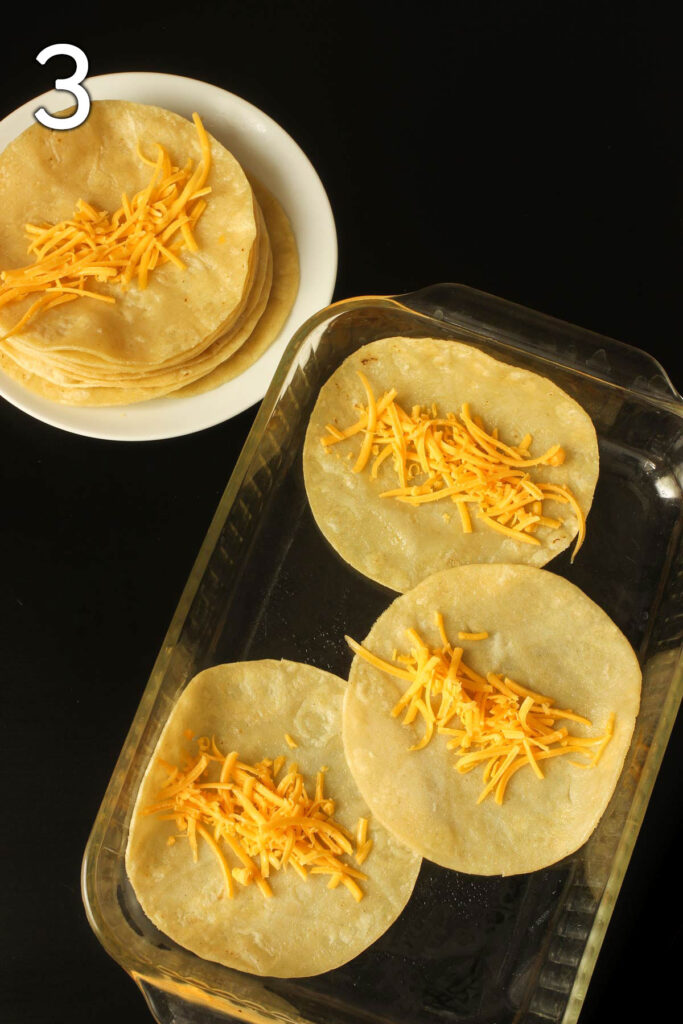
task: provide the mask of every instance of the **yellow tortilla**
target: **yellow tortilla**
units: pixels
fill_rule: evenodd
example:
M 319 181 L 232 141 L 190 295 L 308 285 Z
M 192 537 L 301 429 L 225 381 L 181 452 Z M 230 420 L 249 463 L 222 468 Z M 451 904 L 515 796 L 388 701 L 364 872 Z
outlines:
M 4 356 L 7 361 L 0 364 L 8 373 L 18 379 L 18 372 L 23 371 L 33 390 L 43 396 L 74 405 L 122 405 L 166 395 L 207 374 L 241 347 L 254 331 L 269 304 L 273 272 L 272 259 L 268 251 L 268 258 L 259 275 L 256 293 L 251 296 L 247 310 L 230 333 L 210 345 L 207 349 L 185 365 L 161 372 L 153 378 L 147 377 L 91 381 L 78 378 L 48 363 L 17 356 L 11 341 L 4 343 Z
M 265 226 L 266 242 L 273 255 L 263 267 L 255 287 L 258 291 L 233 328 L 210 345 L 208 349 L 183 365 L 144 374 L 83 367 L 54 354 L 41 363 L 32 351 L 22 357 L 12 339 L 5 343 L 5 352 L 17 366 L 9 371 L 15 375 L 21 370 L 30 375 L 35 389 L 58 401 L 71 395 L 75 404 L 119 404 L 163 395 L 172 392 L 184 396 L 205 392 L 241 374 L 266 351 L 280 332 L 294 302 L 299 287 L 299 267 L 297 246 L 288 218 L 278 201 L 257 180 L 250 178 Z M 35 370 L 40 370 L 43 384 L 35 379 Z
M 19 335 L 44 352 L 65 346 L 120 363 L 154 365 L 188 352 L 217 335 L 243 298 L 257 228 L 251 186 L 237 160 L 213 138 L 211 144 L 210 201 L 197 225 L 198 253 L 188 253 L 184 272 L 169 263 L 156 269 L 143 292 L 132 286 L 125 293 L 113 285 L 110 290 L 117 300 L 113 306 L 84 298 L 49 311 L 31 321 Z M 72 216 L 78 200 L 84 198 L 98 209 L 113 211 L 120 206 L 123 191 L 130 196 L 146 186 L 151 170 L 136 154 L 138 142 L 148 157 L 158 141 L 181 167 L 191 157 L 196 165 L 201 156 L 195 126 L 181 116 L 158 107 L 118 100 L 95 101 L 84 125 L 66 132 L 49 130 L 36 123 L 9 144 L 0 157 L 0 246 L 4 268 L 28 264 L 25 223 L 57 223 Z M 32 300 L 27 299 L 0 309 L 0 331 L 9 330 Z
M 262 210 L 267 227 L 273 254 L 273 272 L 271 289 L 265 310 L 248 338 L 237 350 L 214 369 L 191 384 L 184 385 L 174 393 L 186 397 L 207 391 L 237 377 L 260 358 L 279 334 L 292 308 L 299 286 L 299 263 L 296 242 L 290 223 L 283 209 L 277 201 L 262 185 L 251 178 L 252 184 Z
M 374 816 L 420 855 L 450 869 L 481 875 L 509 875 L 537 870 L 564 858 L 587 841 L 607 806 L 621 772 L 639 708 L 641 677 L 638 661 L 627 640 L 610 618 L 576 586 L 548 571 L 520 565 L 477 565 L 457 567 L 434 575 L 394 601 L 375 623 L 366 638 L 354 638 L 379 657 L 391 661 L 393 651 L 406 652 L 406 630 L 414 627 L 431 647 L 441 646 L 434 613 L 442 612 L 447 635 L 464 648 L 463 659 L 483 677 L 490 671 L 503 673 L 522 685 L 551 697 L 559 708 L 570 709 L 593 722 L 593 729 L 571 722 L 571 732 L 578 735 L 601 735 L 611 712 L 615 713 L 614 733 L 595 768 L 576 768 L 572 754 L 540 762 L 545 778 L 539 780 L 529 766 L 513 775 L 501 805 L 490 797 L 476 804 L 483 787 L 482 768 L 462 774 L 454 770 L 455 753 L 446 749 L 447 736 L 438 733 L 423 750 L 409 751 L 425 731 L 418 723 L 406 727 L 390 713 L 405 689 L 404 683 L 355 655 L 344 705 L 343 734 L 346 757 L 354 777 Z M 457 641 L 458 631 L 489 631 L 487 640 Z
M 284 977 L 315 975 L 346 963 L 377 939 L 399 915 L 411 895 L 421 858 L 397 841 L 371 818 L 368 833 L 375 845 L 361 869 L 370 877 L 361 883 L 365 896 L 358 904 L 346 890 L 327 889 L 325 875 L 311 875 L 304 881 L 292 869 L 270 873 L 273 898 L 266 900 L 256 886 L 237 886 L 234 898 L 227 898 L 216 858 L 206 844 L 200 842 L 196 864 L 186 839 L 167 846 L 168 837 L 177 830 L 174 824 L 140 812 L 153 801 L 166 776 L 156 757 L 177 765 L 189 744 L 185 731 L 190 728 L 195 736 L 212 735 L 223 752 L 234 750 L 249 764 L 284 754 L 314 783 L 317 770 L 326 765 L 325 792 L 336 801 L 334 819 L 354 832 L 358 818 L 368 813 L 347 767 L 340 737 L 344 681 L 315 667 L 291 662 L 267 660 L 216 666 L 201 673 L 191 681 L 172 710 L 138 794 L 132 818 L 126 857 L 127 872 L 144 913 L 170 938 L 204 958 L 254 974 Z M 299 746 L 292 751 L 284 738 L 288 732 Z
M 577 534 L 577 518 L 569 506 L 555 502 L 544 503 L 548 515 L 565 520 L 559 529 L 541 526 L 534 536 L 542 543 L 538 546 L 505 537 L 477 520 L 476 511 L 471 513 L 473 533 L 464 534 L 456 504 L 445 499 L 415 507 L 379 494 L 398 485 L 389 459 L 381 465 L 375 480 L 367 469 L 355 474 L 352 469 L 362 442 L 362 433 L 326 449 L 320 442 L 329 423 L 341 430 L 356 422 L 359 404 L 368 404 L 358 370 L 365 374 L 377 399 L 394 386 L 397 390 L 396 401 L 409 412 L 413 405 L 430 406 L 435 402 L 439 415 L 458 412 L 468 402 L 474 415 L 481 415 L 488 429 L 498 426 L 502 441 L 518 445 L 528 431 L 533 437 L 531 454 L 541 454 L 558 442 L 566 452 L 566 462 L 558 467 L 534 467 L 531 477 L 571 488 L 585 516 L 591 507 L 599 466 L 597 438 L 591 419 L 580 405 L 551 381 L 529 371 L 503 363 L 468 345 L 444 339 L 391 337 L 368 343 L 349 356 L 322 387 L 307 428 L 303 456 L 304 481 L 312 512 L 321 531 L 341 557 L 365 575 L 397 591 L 406 591 L 430 574 L 457 565 L 484 562 L 519 562 L 541 567 L 567 547 Z
M 110 289 L 118 301 L 111 307 L 86 298 L 37 315 L 23 330 L 0 343 L 0 368 L 34 393 L 65 404 L 97 406 L 130 404 L 173 393 L 188 395 L 206 391 L 244 371 L 277 337 L 295 300 L 299 282 L 298 252 L 289 221 L 276 199 L 258 182 L 251 182 L 232 156 L 212 139 L 212 170 L 208 181 L 213 190 L 195 232 L 200 248 L 199 253 L 182 253 L 188 269 L 182 273 L 175 267 L 157 267 L 150 275 L 148 288 Z M 138 139 L 162 142 L 173 156 L 185 146 L 196 157 L 196 131 L 189 121 L 161 109 L 114 100 L 94 103 L 89 134 L 79 136 L 66 150 L 37 124 L 14 142 L 0 159 L 0 195 L 11 192 L 26 161 L 35 158 L 42 174 L 56 179 L 52 149 L 58 144 L 60 169 L 66 165 L 71 176 L 68 192 L 71 209 L 59 215 L 68 216 L 78 198 L 85 196 L 96 206 L 114 209 L 124 188 L 130 195 L 140 186 L 133 173 L 133 163 L 142 177 L 150 173 L 135 153 Z M 23 223 L 32 217 L 19 201 L 24 194 L 20 188 L 8 211 L 14 222 L 5 226 L 14 243 L 7 266 L 26 263 Z M 130 132 L 127 145 L 115 154 L 105 141 L 94 171 L 86 155 L 101 131 L 113 133 L 116 144 Z M 0 309 L 0 332 L 14 324 L 29 300 Z M 112 181 L 121 185 L 115 203 Z M 203 303 L 203 318 L 196 316 L 197 303 Z M 54 182 L 45 204 L 54 197 Z M 82 166 L 80 176 L 76 173 L 79 155 Z M 40 220 L 59 216 L 45 212 Z
M 255 260 L 255 271 L 242 307 L 231 328 L 194 355 L 188 355 L 182 362 L 171 365 L 166 363 L 142 371 L 125 366 L 108 364 L 103 367 L 80 365 L 64 353 L 51 352 L 42 356 L 32 347 L 11 337 L 3 342 L 3 350 L 19 366 L 66 390 L 75 389 L 121 388 L 130 391 L 136 388 L 147 388 L 151 397 L 157 389 L 161 393 L 177 388 L 180 382 L 189 382 L 206 373 L 236 350 L 251 333 L 262 314 L 268 301 L 272 283 L 273 264 L 270 244 L 261 210 L 256 205 L 256 214 L 260 229 L 260 239 Z

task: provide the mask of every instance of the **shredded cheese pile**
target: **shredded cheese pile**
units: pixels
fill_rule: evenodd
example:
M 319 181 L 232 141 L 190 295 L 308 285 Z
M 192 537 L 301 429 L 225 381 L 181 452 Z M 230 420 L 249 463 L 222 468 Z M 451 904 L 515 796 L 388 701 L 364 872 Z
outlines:
M 491 793 L 501 805 L 509 782 L 518 769 L 528 766 L 540 780 L 544 778 L 539 761 L 572 753 L 584 755 L 588 760 L 570 763 L 580 768 L 596 766 L 612 735 L 615 715 L 610 715 L 603 735 L 589 738 L 572 735 L 566 726 L 558 726 L 559 721 L 572 721 L 591 727 L 592 722 L 570 710 L 555 707 L 552 698 L 533 691 L 501 674 L 489 672 L 485 679 L 463 661 L 463 648 L 451 645 L 445 632 L 442 614 L 436 612 L 436 620 L 443 646 L 432 650 L 413 628 L 406 631 L 412 646 L 408 654 L 394 654 L 391 662 L 381 659 L 349 637 L 347 641 L 354 652 L 376 667 L 409 684 L 391 712 L 393 718 L 403 714 L 402 724 L 409 725 L 420 715 L 424 721 L 425 733 L 421 740 L 408 749 L 415 751 L 426 747 L 436 732 L 448 736 L 447 748 L 456 752 L 455 770 L 464 774 L 483 764 L 484 787 L 478 797 L 479 804 Z M 488 633 L 458 635 L 462 637 L 485 639 Z
M 227 896 L 234 897 L 234 880 L 243 886 L 256 884 L 266 899 L 274 895 L 268 880 L 273 871 L 285 870 L 289 865 L 304 880 L 310 874 L 329 875 L 327 886 L 331 890 L 342 884 L 358 902 L 364 895 L 358 882 L 367 879 L 366 875 L 342 858 L 353 856 L 359 867 L 370 853 L 374 841 L 367 836 L 368 818 L 359 818 L 355 836 L 332 818 L 336 804 L 324 791 L 324 767 L 317 773 L 314 796 L 308 796 L 303 777 L 294 762 L 285 767 L 286 758 L 281 756 L 251 765 L 240 761 L 237 751 L 223 756 L 214 739 L 202 737 L 197 740 L 198 752 L 182 769 L 159 760 L 169 775 L 154 803 L 142 811 L 176 823 L 180 836 L 189 840 L 194 859 L 198 860 L 198 838 L 206 842 L 220 864 Z M 228 850 L 239 865 L 231 868 L 226 856 Z M 172 835 L 169 839 L 171 846 L 177 837 Z
M 83 296 L 112 304 L 116 302 L 113 296 L 92 290 L 92 282 L 120 285 L 125 290 L 136 276 L 139 289 L 145 289 L 150 273 L 158 266 L 170 261 L 180 269 L 186 267 L 178 253 L 184 248 L 197 252 L 198 247 L 193 231 L 207 204 L 204 197 L 212 191 L 206 183 L 211 167 L 210 141 L 199 117 L 195 112 L 193 119 L 199 139 L 201 158 L 195 169 L 190 159 L 183 169 L 173 165 L 166 149 L 157 142 L 157 161 L 149 159 L 137 148 L 139 159 L 153 168 L 148 184 L 130 200 L 123 194 L 121 207 L 111 215 L 80 199 L 72 219 L 55 224 L 27 225 L 25 229 L 30 242 L 27 252 L 34 257 L 34 264 L 0 272 L 0 307 L 35 294 L 37 298 L 5 337 L 15 334 L 40 312 Z
M 399 486 L 381 493 L 380 498 L 393 498 L 415 506 L 448 498 L 457 505 L 464 533 L 472 533 L 472 525 L 468 505 L 475 504 L 478 516 L 487 527 L 523 543 L 540 545 L 539 539 L 533 535 L 539 526 L 557 529 L 564 520 L 545 515 L 543 504 L 547 499 L 570 505 L 579 523 L 574 558 L 585 537 L 585 517 L 575 497 L 568 487 L 532 480 L 528 470 L 535 466 L 560 466 L 565 460 L 565 453 L 558 443 L 541 455 L 532 459 L 529 450 L 533 438 L 528 433 L 516 447 L 503 443 L 498 436 L 498 429 L 487 432 L 480 417 L 472 416 L 468 403 L 463 404 L 459 420 L 452 411 L 440 417 L 435 406 L 428 410 L 415 405 L 409 414 L 395 401 L 397 392 L 394 387 L 377 400 L 365 375 L 358 372 L 368 399 L 356 423 L 342 431 L 332 424 L 326 424 L 327 434 L 320 440 L 326 449 L 359 433 L 365 433 L 353 470 L 357 474 L 370 465 L 370 475 L 374 480 L 382 463 L 391 458 Z

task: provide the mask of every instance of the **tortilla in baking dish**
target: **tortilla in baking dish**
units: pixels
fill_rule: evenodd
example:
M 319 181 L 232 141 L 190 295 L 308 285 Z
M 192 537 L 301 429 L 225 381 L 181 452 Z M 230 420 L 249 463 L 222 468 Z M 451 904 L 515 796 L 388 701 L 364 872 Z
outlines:
M 442 418 L 453 413 L 458 421 L 464 405 L 508 446 L 520 445 L 528 434 L 532 439 L 527 453 L 535 459 L 559 444 L 565 456 L 559 465 L 535 465 L 528 471 L 532 481 L 570 490 L 585 520 L 591 506 L 599 468 L 597 437 L 592 421 L 582 407 L 553 382 L 533 372 L 503 363 L 469 345 L 444 339 L 391 337 L 368 343 L 349 356 L 334 372 L 321 389 L 307 428 L 303 458 L 306 491 L 317 525 L 339 555 L 360 572 L 396 591 L 406 591 L 430 574 L 459 564 L 507 562 L 543 566 L 573 542 L 581 526 L 574 506 L 563 499 L 543 501 L 543 516 L 557 525 L 536 524 L 526 540 L 506 527 L 485 525 L 475 504 L 466 504 L 472 532 L 464 532 L 456 495 L 419 504 L 381 495 L 399 486 L 393 456 L 373 467 L 380 449 L 374 444 L 365 470 L 353 472 L 366 433 L 362 430 L 341 441 L 327 444 L 334 432 L 343 432 L 355 422 L 368 403 L 361 375 L 365 377 L 377 401 L 391 389 L 396 389 L 395 402 L 409 414 L 415 405 Z M 408 483 L 420 484 L 428 477 L 420 470 Z
M 143 811 L 153 804 L 168 775 L 164 765 L 179 765 L 195 738 L 211 737 L 222 752 L 238 751 L 240 760 L 251 764 L 283 755 L 298 765 L 310 793 L 315 788 L 316 774 L 325 767 L 325 795 L 334 799 L 334 820 L 355 833 L 358 819 L 368 816 L 367 806 L 359 794 L 345 760 L 340 732 L 345 681 L 311 666 L 285 661 L 266 660 L 215 666 L 199 674 L 188 685 L 172 711 L 143 780 L 133 812 L 126 856 L 126 869 L 142 909 L 160 930 L 197 955 L 253 974 L 283 977 L 314 975 L 335 968 L 359 954 L 387 929 L 409 900 L 422 859 L 392 836 L 370 816 L 367 828 L 373 847 L 360 868 L 369 877 L 358 883 L 365 894 L 358 903 L 344 887 L 327 888 L 329 875 L 311 873 L 303 880 L 291 867 L 271 872 L 268 880 L 274 895 L 266 899 L 256 884 L 235 884 L 234 898 L 228 898 L 217 858 L 208 843 L 199 839 L 196 864 L 187 838 L 173 838 L 179 830 L 174 822 Z M 241 865 L 226 848 L 230 866 L 240 869 Z
M 153 268 L 143 289 L 134 279 L 127 289 L 98 280 L 90 289 L 116 298 L 112 305 L 86 297 L 40 312 L 0 343 L 0 364 L 5 372 L 37 394 L 73 405 L 113 405 L 141 401 L 202 383 L 198 390 L 207 390 L 233 375 L 232 370 L 220 377 L 215 373 L 248 341 L 258 355 L 274 340 L 291 308 L 298 289 L 298 253 L 289 222 L 276 200 L 258 182 L 252 182 L 231 153 L 209 136 L 211 162 L 205 208 L 193 229 L 198 250 L 181 249 L 184 270 L 172 262 Z M 195 124 L 162 108 L 123 101 L 96 101 L 84 126 L 65 133 L 55 132 L 35 124 L 10 144 L 0 157 L 0 239 L 4 270 L 27 265 L 26 224 L 60 223 L 72 217 L 80 199 L 88 202 L 95 210 L 113 211 L 148 184 L 151 169 L 140 155 L 156 155 L 155 143 L 160 143 L 179 166 L 202 159 Z M 0 305 L 0 335 L 11 330 L 29 307 L 34 296 Z
M 602 742 L 586 744 L 585 753 L 571 752 L 538 760 L 543 779 L 526 763 L 511 776 L 500 804 L 491 792 L 479 802 L 486 783 L 483 760 L 466 773 L 454 769 L 459 756 L 447 745 L 454 733 L 436 733 L 423 749 L 408 749 L 419 744 L 425 728 L 422 714 L 407 726 L 393 711 L 409 683 L 355 654 L 344 704 L 343 736 L 346 756 L 355 780 L 374 816 L 401 841 L 429 860 L 458 871 L 484 875 L 510 875 L 538 870 L 563 858 L 585 844 L 607 806 L 621 772 L 639 708 L 641 675 L 635 652 L 612 620 L 575 585 L 549 571 L 521 565 L 477 565 L 457 567 L 434 575 L 392 602 L 364 638 L 353 638 L 375 657 L 405 667 L 400 659 L 416 642 L 412 630 L 431 648 L 441 648 L 442 640 L 435 616 L 440 612 L 448 639 L 463 650 L 462 660 L 484 680 L 492 672 L 553 700 L 556 708 L 590 719 L 591 727 L 560 717 L 559 724 L 581 738 L 602 737 Z M 459 639 L 459 633 L 489 634 L 485 639 Z M 463 722 L 455 718 L 448 726 L 457 731 Z M 601 748 L 596 765 L 585 764 Z M 441 699 L 432 693 L 433 707 Z

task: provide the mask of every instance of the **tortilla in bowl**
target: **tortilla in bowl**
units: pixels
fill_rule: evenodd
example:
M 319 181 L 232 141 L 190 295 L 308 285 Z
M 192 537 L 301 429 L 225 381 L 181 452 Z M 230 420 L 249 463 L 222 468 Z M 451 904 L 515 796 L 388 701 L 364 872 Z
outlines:
M 11 143 L 0 157 L 0 193 L 4 212 L 0 224 L 4 280 L 0 290 L 0 366 L 9 376 L 45 398 L 73 405 L 113 405 L 148 400 L 204 380 L 206 389 L 221 382 L 214 373 L 258 331 L 259 354 L 276 338 L 298 291 L 298 255 L 290 224 L 276 199 L 248 176 L 229 151 L 205 132 L 199 118 L 193 123 L 169 111 L 145 104 L 104 100 L 94 102 L 87 123 L 67 133 L 51 132 L 36 124 Z M 66 279 L 47 280 L 61 257 Z M 112 249 L 120 231 L 128 249 Z M 163 151 L 168 159 L 160 170 L 153 159 Z M 43 291 L 35 291 L 31 282 L 46 276 Z M 32 241 L 33 267 L 27 254 L 27 232 Z M 84 224 L 92 238 L 73 233 Z M 35 298 L 47 304 L 32 313 Z M 126 282 L 110 275 L 129 273 Z M 191 174 L 200 174 L 193 192 Z
M 144 777 L 133 812 L 126 855 L 126 869 L 142 909 L 160 930 L 197 955 L 253 974 L 286 977 L 310 976 L 335 968 L 359 954 L 387 929 L 409 900 L 422 859 L 374 822 L 356 787 L 345 760 L 340 734 L 344 680 L 311 666 L 285 661 L 264 660 L 216 666 L 199 674 L 187 686 L 170 715 Z M 330 889 L 331 873 L 316 868 L 317 861 L 306 860 L 305 878 L 290 863 L 260 879 L 273 891 L 271 896 L 244 874 L 247 869 L 229 844 L 241 833 L 220 834 L 215 841 L 234 876 L 232 898 L 227 894 L 225 874 L 211 840 L 213 829 L 198 822 L 196 862 L 188 836 L 179 834 L 178 818 L 186 811 L 152 811 L 169 780 L 169 766 L 179 766 L 198 741 L 212 741 L 208 750 L 239 754 L 239 764 L 262 765 L 269 759 L 280 794 L 288 792 L 286 778 L 294 761 L 311 798 L 320 772 L 324 773 L 324 798 L 333 800 L 332 818 L 353 837 L 362 818 L 371 848 L 365 857 L 343 855 L 344 864 L 356 872 L 352 881 L 363 891 L 360 899 L 340 883 Z M 220 764 L 215 760 L 193 785 L 207 784 L 203 794 L 216 797 Z M 254 813 L 258 813 L 259 781 L 253 799 Z M 274 789 L 266 799 L 276 801 L 279 794 Z M 263 862 L 254 854 L 254 864 L 260 868 Z M 264 830 L 272 836 L 272 819 Z
M 584 844 L 602 816 L 619 778 L 639 709 L 641 673 L 634 651 L 614 622 L 574 584 L 548 571 L 520 565 L 479 564 L 442 571 L 393 601 L 364 639 L 351 638 L 355 653 L 344 703 L 344 747 L 351 771 L 374 816 L 400 840 L 428 859 L 453 870 L 479 875 L 511 875 L 537 870 L 560 860 Z M 423 704 L 406 724 L 413 698 Z M 416 654 L 423 685 L 417 680 L 411 653 Z M 451 689 L 442 680 L 453 662 Z M 438 663 L 434 677 L 428 663 L 432 657 Z
M 471 346 L 445 339 L 392 337 L 371 342 L 350 355 L 322 386 L 307 428 L 303 457 L 305 487 L 316 523 L 337 553 L 358 571 L 395 591 L 406 591 L 434 572 L 457 565 L 484 562 L 517 562 L 541 567 L 574 542 L 581 545 L 598 475 L 599 459 L 596 431 L 586 411 L 553 382 L 533 372 L 505 364 Z M 376 411 L 374 432 L 366 427 L 371 394 Z

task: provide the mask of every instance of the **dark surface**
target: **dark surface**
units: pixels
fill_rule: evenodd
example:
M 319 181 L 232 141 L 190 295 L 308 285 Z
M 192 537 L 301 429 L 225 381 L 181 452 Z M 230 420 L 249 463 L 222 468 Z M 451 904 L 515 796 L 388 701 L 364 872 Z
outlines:
M 656 355 L 683 389 L 676 356 L 680 344 L 681 98 L 675 28 L 651 7 L 602 4 L 582 16 L 579 6 L 451 4 L 447 20 L 426 4 L 361 5 L 201 2 L 177 12 L 172 5 L 37 20 L 19 12 L 20 31 L 6 37 L 0 117 L 50 87 L 57 74 L 70 74 L 70 62 L 39 67 L 34 54 L 50 43 L 67 40 L 86 50 L 92 74 L 126 70 L 164 71 L 205 79 L 241 95 L 269 113 L 299 142 L 319 171 L 335 212 L 340 246 L 337 297 L 407 291 L 442 280 L 457 280 L 631 343 Z M 133 444 L 97 441 L 57 431 L 0 402 L 2 432 L 2 709 L 4 785 L 2 842 L 3 915 L 0 1021 L 10 1024 L 151 1021 L 135 985 L 99 946 L 84 917 L 79 888 L 80 861 L 91 823 L 188 573 L 256 410 L 201 433 L 169 441 Z M 677 989 L 675 953 L 682 943 L 678 849 L 682 736 L 678 720 L 580 1018 L 586 1024 L 631 1014 L 637 1019 L 664 1019 L 669 993 Z

